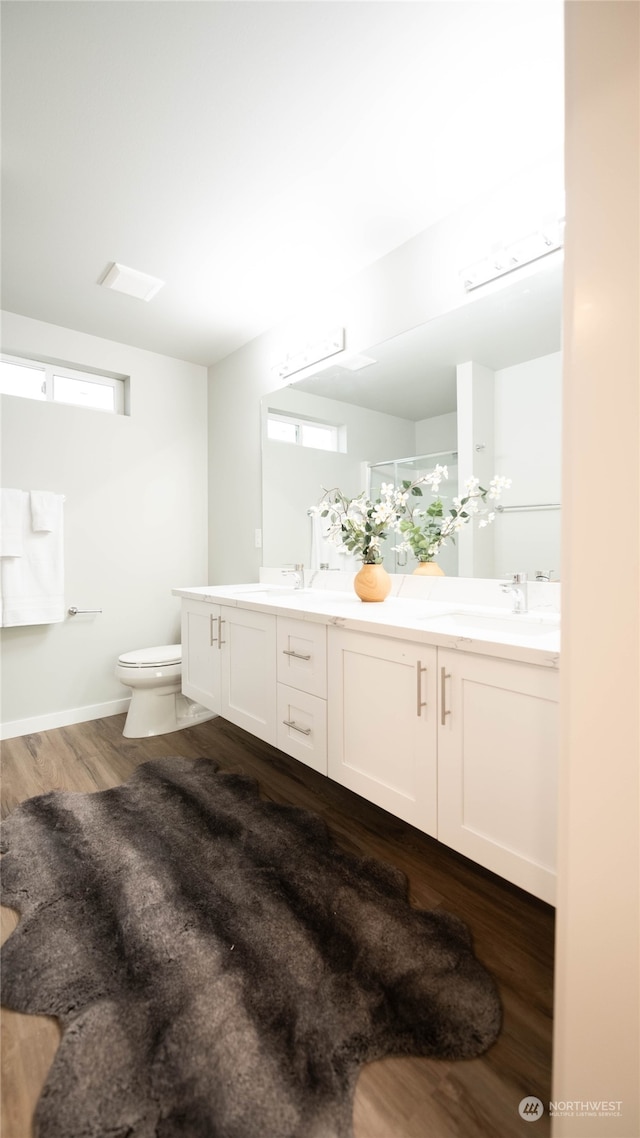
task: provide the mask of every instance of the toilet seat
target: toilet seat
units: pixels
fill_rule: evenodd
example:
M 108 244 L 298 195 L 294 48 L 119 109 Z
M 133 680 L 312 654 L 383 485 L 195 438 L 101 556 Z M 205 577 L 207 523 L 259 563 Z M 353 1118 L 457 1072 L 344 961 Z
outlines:
M 118 659 L 118 664 L 123 667 L 133 669 L 167 667 L 173 665 L 180 664 L 182 660 L 181 644 L 176 645 L 168 645 L 138 650 L 122 654 Z

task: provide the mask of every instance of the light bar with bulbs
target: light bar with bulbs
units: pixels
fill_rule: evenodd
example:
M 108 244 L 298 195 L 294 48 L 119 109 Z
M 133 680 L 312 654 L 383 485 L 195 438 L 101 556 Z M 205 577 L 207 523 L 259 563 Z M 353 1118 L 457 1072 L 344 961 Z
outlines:
M 466 291 L 468 292 L 544 257 L 563 247 L 563 220 L 553 226 L 535 232 L 508 245 L 499 248 L 486 257 L 463 270 L 460 275 Z
M 308 346 L 295 354 L 289 355 L 280 363 L 271 368 L 274 379 L 281 379 L 313 365 L 344 350 L 345 336 L 345 328 L 337 328 L 324 339 Z

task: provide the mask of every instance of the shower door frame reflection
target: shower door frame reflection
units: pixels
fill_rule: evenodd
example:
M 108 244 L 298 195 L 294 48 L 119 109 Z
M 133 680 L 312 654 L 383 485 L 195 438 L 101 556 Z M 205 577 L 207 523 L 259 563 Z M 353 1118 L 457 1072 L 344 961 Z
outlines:
M 458 494 L 458 451 L 443 451 L 405 457 L 367 464 L 367 494 L 372 501 L 379 497 L 382 483 L 391 483 L 399 489 L 403 480 L 413 481 L 418 477 L 431 471 L 438 465 L 447 467 L 449 477 L 441 482 L 437 497 L 442 499 L 445 515 L 452 506 L 452 499 Z M 403 535 L 392 533 L 383 547 L 384 554 L 383 563 L 389 573 L 411 574 L 418 563 L 412 555 L 395 551 L 393 547 L 401 542 Z M 449 541 L 441 549 L 436 559 L 447 576 L 458 576 L 458 555 L 456 546 Z M 423 488 L 425 508 L 432 499 L 429 486 Z M 415 497 L 413 504 L 419 505 L 422 499 Z

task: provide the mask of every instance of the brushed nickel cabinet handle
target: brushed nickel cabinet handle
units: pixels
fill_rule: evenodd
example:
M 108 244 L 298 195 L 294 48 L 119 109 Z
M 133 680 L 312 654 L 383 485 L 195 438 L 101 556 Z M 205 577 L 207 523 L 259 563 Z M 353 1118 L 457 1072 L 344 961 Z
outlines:
M 293 650 L 282 650 L 283 654 L 287 655 L 287 656 L 302 660 L 307 660 L 307 661 L 311 659 L 311 655 L 301 654 Z
M 426 708 L 427 702 L 422 700 L 422 673 L 426 673 L 427 669 L 423 667 L 419 659 L 416 663 L 416 679 L 417 683 L 416 704 L 416 713 L 419 718 L 421 715 L 422 708 Z
M 214 619 L 216 619 L 212 613 L 210 616 L 210 645 L 212 648 L 217 638 L 214 636 L 213 631 Z
M 218 643 L 219 649 L 226 642 L 222 640 L 222 624 L 226 623 L 226 621 L 218 615 Z
M 307 736 L 311 735 L 311 729 L 302 727 L 298 725 L 293 721 L 289 721 L 285 720 L 283 724 Z
M 446 709 L 446 680 L 451 678 L 450 674 L 446 672 L 444 665 L 441 669 L 441 725 L 446 726 L 446 716 L 451 714 L 450 710 Z

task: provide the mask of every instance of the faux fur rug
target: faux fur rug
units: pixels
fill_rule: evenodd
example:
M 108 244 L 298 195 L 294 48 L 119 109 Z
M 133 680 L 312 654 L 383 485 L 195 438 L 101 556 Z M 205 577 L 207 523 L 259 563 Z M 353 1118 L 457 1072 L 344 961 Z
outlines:
M 389 866 L 343 854 L 332 844 L 322 820 L 307 812 L 262 801 L 252 778 L 217 773 L 214 761 L 168 758 L 144 763 L 123 786 L 94 794 L 50 793 L 21 804 L 2 826 L 4 903 L 22 913 L 20 923 L 3 948 L 3 1003 L 19 1011 L 57 1016 L 63 1028 L 62 1040 L 36 1111 L 36 1134 L 46 1138 L 343 1138 L 352 1135 L 352 1099 L 359 1068 L 364 1062 L 392 1054 L 468 1059 L 483 1052 L 496 1040 L 502 1016 L 494 982 L 473 954 L 467 927 L 452 914 L 410 908 L 404 876 Z

